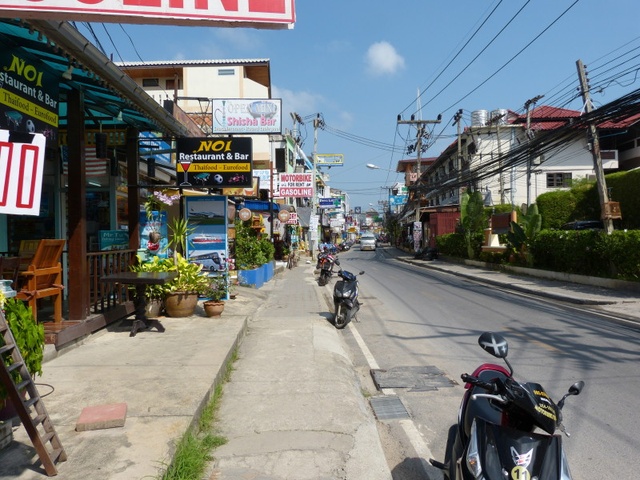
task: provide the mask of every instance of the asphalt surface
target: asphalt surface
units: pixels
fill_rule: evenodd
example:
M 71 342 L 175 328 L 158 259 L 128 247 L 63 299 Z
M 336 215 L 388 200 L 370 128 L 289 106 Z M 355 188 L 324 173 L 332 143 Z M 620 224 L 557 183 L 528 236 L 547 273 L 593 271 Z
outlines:
M 229 300 L 220 318 L 206 318 L 200 308 L 192 318 L 160 318 L 166 332 L 145 331 L 129 338 L 129 321 L 103 330 L 72 346 L 47 353 L 42 376 L 35 381 L 69 459 L 57 465 L 60 479 L 121 480 L 160 478 L 164 469 L 172 460 L 176 443 L 190 426 L 196 423 L 215 386 L 220 383 L 236 349 L 238 355 L 229 382 L 225 384 L 215 432 L 226 437 L 229 442 L 215 450 L 204 478 L 217 480 L 390 479 L 371 408 L 362 393 L 341 332 L 331 325 L 329 307 L 314 277 L 314 265 L 303 260 L 293 270 L 279 269 L 275 277 L 260 289 L 238 287 L 236 300 Z M 599 280 L 579 279 L 586 283 L 576 283 L 437 260 L 423 261 L 393 249 L 396 259 L 487 283 L 573 303 L 584 304 L 632 322 L 640 321 L 640 294 L 633 284 L 605 288 Z M 17 426 L 13 428 L 14 441 L 0 452 L 0 479 L 41 479 L 46 477 L 25 430 Z M 123 426 L 84 431 L 75 430 L 83 409 L 126 403 L 126 415 Z

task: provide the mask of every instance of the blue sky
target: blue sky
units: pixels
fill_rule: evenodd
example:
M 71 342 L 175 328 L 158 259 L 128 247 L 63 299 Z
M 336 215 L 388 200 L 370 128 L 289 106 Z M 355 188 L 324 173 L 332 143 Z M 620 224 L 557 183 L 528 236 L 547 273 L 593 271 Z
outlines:
M 318 153 L 344 153 L 345 165 L 328 170 L 331 186 L 348 192 L 352 208 L 359 205 L 365 210 L 387 197 L 387 188 L 402 177 L 383 169 L 395 170 L 398 160 L 406 158 L 406 146 L 415 141 L 415 128 L 397 123 L 397 116 L 435 119 L 441 113 L 443 122 L 433 126 L 430 147 L 423 157 L 435 157 L 454 140 L 453 117 L 459 108 L 463 110 L 462 126 L 471 125 L 471 111 L 503 109 L 524 113 L 524 102 L 538 95 L 546 95 L 539 103 L 579 110 L 583 108 L 578 93 L 576 62 L 580 58 L 586 65 L 595 91 L 591 94 L 596 107 L 637 89 L 640 83 L 637 78 L 638 60 L 633 57 L 640 52 L 640 4 L 635 0 L 499 0 L 446 2 L 431 0 L 404 0 L 393 2 L 377 0 L 297 0 L 294 30 L 94 24 L 93 29 L 106 53 L 116 61 L 137 61 L 269 58 L 274 98 L 283 98 L 283 125 L 291 130 L 290 111 L 306 118 L 320 113 L 327 127 L 318 133 Z M 301 130 L 305 152 L 313 152 L 313 123 L 309 120 Z M 365 168 L 368 162 L 380 166 L 380 171 Z

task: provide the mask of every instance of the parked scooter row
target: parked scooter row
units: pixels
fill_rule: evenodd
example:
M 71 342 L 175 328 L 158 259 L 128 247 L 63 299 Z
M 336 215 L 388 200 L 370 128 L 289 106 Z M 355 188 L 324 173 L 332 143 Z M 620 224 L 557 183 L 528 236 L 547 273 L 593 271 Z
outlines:
M 569 436 L 562 424 L 562 409 L 568 396 L 579 394 L 584 386 L 582 381 L 576 382 L 556 404 L 538 383 L 520 382 L 513 378 L 513 368 L 507 360 L 508 346 L 506 339 L 497 333 L 485 332 L 479 338 L 478 343 L 488 353 L 504 360 L 508 368 L 493 364 L 482 364 L 471 375 L 465 374 L 461 376 L 466 388 L 459 411 L 457 424 L 447 443 L 444 464 L 430 458 L 431 464 L 443 470 L 445 477 L 450 480 L 480 479 L 487 480 L 503 480 L 507 479 L 524 480 L 572 480 L 560 435 L 554 435 L 557 429 Z
M 340 266 L 340 262 L 338 258 L 337 254 L 330 252 L 325 250 L 318 253 L 318 257 L 316 267 L 319 271 L 319 275 L 318 282 L 320 286 L 326 285 L 329 281 L 333 273 L 334 264 Z

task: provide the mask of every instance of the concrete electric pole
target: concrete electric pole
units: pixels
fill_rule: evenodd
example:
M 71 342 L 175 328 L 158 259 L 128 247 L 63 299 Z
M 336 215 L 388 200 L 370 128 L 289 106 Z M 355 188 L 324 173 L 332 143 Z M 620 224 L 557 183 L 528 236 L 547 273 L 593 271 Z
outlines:
M 613 224 L 611 212 L 609 212 L 610 207 L 607 188 L 602 163 L 598 133 L 594 122 L 589 122 L 589 132 L 591 139 L 591 148 L 593 159 L 598 193 L 600 202 L 601 212 L 601 216 L 605 229 L 608 234 L 612 233 L 613 229 Z M 581 92 L 583 99 L 585 112 L 590 113 L 593 107 L 591 102 L 589 85 L 587 79 L 585 67 L 580 59 L 576 62 Z

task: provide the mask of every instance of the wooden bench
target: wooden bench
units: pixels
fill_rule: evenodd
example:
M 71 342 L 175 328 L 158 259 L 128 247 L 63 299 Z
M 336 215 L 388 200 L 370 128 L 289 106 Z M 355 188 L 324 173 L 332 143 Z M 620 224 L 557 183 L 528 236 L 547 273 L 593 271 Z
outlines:
M 131 337 L 135 336 L 137 332 L 155 327 L 158 332 L 164 332 L 165 330 L 161 323 L 156 319 L 148 319 L 146 313 L 146 296 L 145 294 L 147 285 L 162 285 L 172 280 L 177 276 L 177 272 L 127 272 L 114 273 L 101 277 L 100 281 L 106 283 L 116 283 L 135 286 L 135 316 L 130 334 Z

